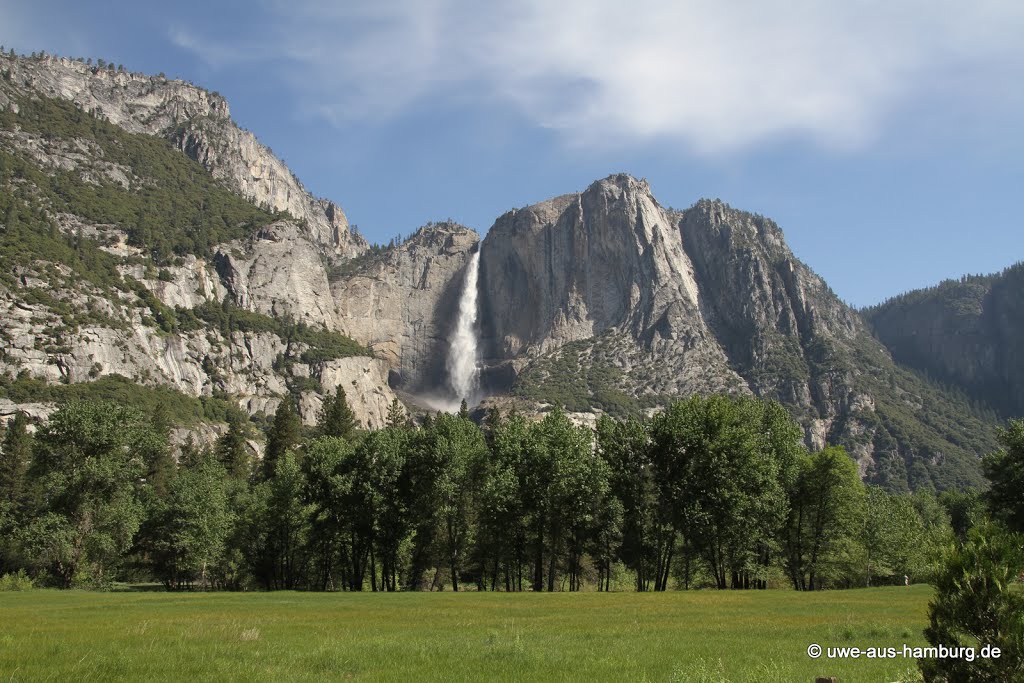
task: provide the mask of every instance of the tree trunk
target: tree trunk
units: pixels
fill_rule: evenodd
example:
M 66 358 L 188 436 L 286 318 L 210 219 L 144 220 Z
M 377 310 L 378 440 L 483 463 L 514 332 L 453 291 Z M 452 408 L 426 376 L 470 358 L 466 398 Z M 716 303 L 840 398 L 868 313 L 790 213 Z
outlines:
M 540 592 L 543 590 L 543 534 L 541 531 L 538 535 L 537 547 L 534 562 L 533 591 Z
M 375 555 L 372 545 L 369 552 L 370 564 L 371 586 L 372 593 L 378 591 L 376 570 Z

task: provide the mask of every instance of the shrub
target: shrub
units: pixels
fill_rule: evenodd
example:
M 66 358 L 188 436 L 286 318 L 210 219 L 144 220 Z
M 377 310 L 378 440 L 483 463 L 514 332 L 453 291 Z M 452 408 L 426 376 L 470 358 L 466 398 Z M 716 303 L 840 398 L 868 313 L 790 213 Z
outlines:
M 24 569 L 19 569 L 16 573 L 3 575 L 0 579 L 0 592 L 19 591 L 26 591 L 32 589 L 34 586 L 32 579 L 25 573 Z
M 929 607 L 929 625 L 925 630 L 925 637 L 933 647 L 975 647 L 973 662 L 963 658 L 928 658 L 919 660 L 919 666 L 927 682 L 978 681 L 1024 681 L 1024 595 L 1016 584 L 1024 568 L 1023 538 L 988 521 L 971 530 L 964 546 L 950 549 L 936 582 L 936 595 Z M 998 647 L 1002 654 L 997 658 L 982 658 L 979 653 L 984 646 Z

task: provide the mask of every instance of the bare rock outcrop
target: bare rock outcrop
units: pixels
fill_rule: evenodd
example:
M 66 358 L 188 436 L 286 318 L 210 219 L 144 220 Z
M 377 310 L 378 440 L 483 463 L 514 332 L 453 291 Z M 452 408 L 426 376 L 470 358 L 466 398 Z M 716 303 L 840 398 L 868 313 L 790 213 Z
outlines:
M 694 393 L 739 392 L 780 400 L 803 426 L 808 447 L 819 448 L 834 442 L 846 446 L 867 479 L 895 488 L 960 485 L 978 481 L 977 452 L 964 447 L 958 436 L 965 429 L 977 432 L 983 445 L 992 431 L 923 378 L 899 369 L 858 313 L 840 301 L 823 280 L 792 255 L 778 226 L 764 217 L 733 209 L 720 201 L 703 200 L 685 211 L 666 210 L 657 203 L 645 182 L 620 174 L 598 181 L 581 193 L 559 197 L 501 216 L 481 244 L 481 329 L 491 390 L 532 400 L 539 411 L 550 401 L 596 412 L 649 410 Z
M 302 228 L 293 221 L 279 221 L 263 228 L 251 238 L 235 241 L 218 247 L 214 260 L 221 282 L 239 307 L 277 317 L 287 316 L 295 320 L 330 329 L 338 329 L 339 325 L 322 255 L 314 243 L 302 238 Z
M 392 383 L 413 391 L 443 388 L 446 377 L 445 357 L 466 265 L 480 238 L 475 231 L 453 223 L 441 223 L 423 227 L 403 243 L 364 260 L 353 263 L 351 272 L 338 278 L 332 285 L 331 290 L 337 303 L 340 329 L 346 334 L 373 349 L 376 354 L 387 361 L 393 370 Z
M 609 360 L 627 373 L 635 373 L 634 385 L 645 384 L 641 393 L 667 393 L 721 390 L 742 385 L 704 321 L 700 309 L 700 289 L 694 275 L 694 269 L 671 215 L 656 202 L 646 182 L 621 174 L 594 183 L 585 191 L 508 213 L 497 220 L 481 247 L 481 309 L 483 346 L 489 363 L 554 353 L 564 344 L 611 335 L 607 344 Z M 668 370 L 655 373 L 652 361 Z

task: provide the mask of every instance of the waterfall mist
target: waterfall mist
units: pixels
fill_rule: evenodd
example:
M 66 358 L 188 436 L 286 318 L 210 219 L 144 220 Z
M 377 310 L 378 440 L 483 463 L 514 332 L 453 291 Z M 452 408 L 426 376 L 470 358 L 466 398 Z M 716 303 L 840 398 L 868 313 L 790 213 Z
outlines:
M 479 385 L 479 369 L 477 363 L 477 333 L 475 328 L 477 317 L 477 289 L 480 249 L 471 255 L 467 268 L 463 288 L 460 298 L 456 325 L 451 337 L 448 358 L 449 385 L 457 400 L 465 399 L 468 403 L 472 403 Z

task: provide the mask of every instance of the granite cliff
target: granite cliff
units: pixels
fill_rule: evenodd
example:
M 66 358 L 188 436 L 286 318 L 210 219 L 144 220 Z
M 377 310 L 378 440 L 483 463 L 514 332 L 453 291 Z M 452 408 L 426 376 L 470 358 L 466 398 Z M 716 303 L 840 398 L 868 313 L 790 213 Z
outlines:
M 187 83 L 115 70 L 61 58 L 0 58 L 0 334 L 0 416 L 20 408 L 43 416 L 56 386 L 99 386 L 105 378 L 122 377 L 145 387 L 172 387 L 185 396 L 227 401 L 264 420 L 287 395 L 295 396 L 305 422 L 312 423 L 325 393 L 342 386 L 362 424 L 380 426 L 395 396 L 448 395 L 446 353 L 470 256 L 479 249 L 479 334 L 484 404 L 513 402 L 522 410 L 541 412 L 561 403 L 583 421 L 603 412 L 619 415 L 647 412 L 691 393 L 738 392 L 779 399 L 802 425 L 810 448 L 840 442 L 855 456 L 865 477 L 894 489 L 961 486 L 980 482 L 976 456 L 992 447 L 993 421 L 915 370 L 896 362 L 860 313 L 849 308 L 787 247 L 781 230 L 771 220 L 706 199 L 682 211 L 660 206 L 646 182 L 619 173 L 581 191 L 508 212 L 497 220 L 482 241 L 474 230 L 451 223 L 428 224 L 397 245 L 372 247 L 351 230 L 338 204 L 311 196 L 278 158 L 232 121 L 224 98 Z M 974 345 L 981 366 L 996 368 L 995 353 Z M 970 351 L 961 347 L 940 352 L 950 358 Z M 1006 303 L 989 317 L 1007 320 Z M 884 312 L 871 317 L 881 331 Z
M 366 241 L 351 232 L 344 212 L 333 202 L 311 196 L 285 164 L 251 133 L 238 127 L 231 118 L 227 101 L 220 95 L 183 81 L 96 66 L 65 58 L 45 55 L 35 59 L 0 57 L 6 85 L 0 96 L 0 108 L 17 107 L 17 97 L 29 94 L 69 101 L 81 110 L 109 122 L 130 133 L 138 133 L 164 138 L 203 166 L 216 178 L 255 204 L 277 211 L 285 211 L 303 226 L 304 232 L 322 247 L 343 256 L 355 256 L 366 249 Z
M 843 304 L 824 281 L 791 253 L 779 228 L 769 219 L 732 208 L 719 201 L 703 200 L 684 211 L 661 208 L 645 181 L 614 174 L 582 191 L 507 213 L 496 222 L 481 245 L 481 326 L 485 355 L 485 376 L 493 393 L 509 392 L 533 403 L 560 403 L 582 413 L 593 409 L 620 414 L 653 409 L 679 396 L 716 391 L 743 392 L 780 400 L 803 425 L 810 448 L 839 442 L 858 460 L 864 477 L 894 488 L 977 484 L 977 454 L 991 446 L 992 424 L 926 378 L 897 365 L 858 312 Z M 974 444 L 964 443 L 964 431 L 978 435 Z
M 1024 328 L 1024 264 L 1019 263 L 998 274 L 983 276 L 966 276 L 958 280 L 945 281 L 931 288 L 913 291 L 893 298 L 882 304 L 865 310 L 864 314 L 880 339 L 900 363 L 927 373 L 938 380 L 962 391 L 974 401 L 989 407 L 1006 417 L 1015 417 L 1024 414 L 1024 354 L 1020 343 Z
M 224 98 L 188 83 L 98 67 L 62 57 L 0 57 L 0 158 L 5 227 L 0 305 L 3 343 L 1 375 L 69 384 L 119 375 L 145 385 L 169 385 L 192 397 L 226 396 L 253 415 L 272 413 L 284 395 L 296 395 L 306 423 L 314 421 L 323 393 L 345 387 L 360 422 L 374 427 L 382 424 L 394 395 L 387 383 L 389 365 L 342 335 L 327 276 L 329 266 L 366 252 L 366 241 L 349 230 L 343 210 L 332 202 L 312 197 L 279 159 L 250 133 L 234 125 Z M 195 197 L 203 218 L 216 209 L 230 226 L 213 230 L 187 209 Z M 168 211 L 151 217 L 145 211 L 169 197 Z
M 463 275 L 471 252 L 480 241 L 476 231 L 453 223 L 439 223 L 422 227 L 401 244 L 347 263 L 342 272 L 336 274 L 330 290 L 338 305 L 340 328 L 349 336 L 368 346 L 391 367 L 391 383 L 412 392 L 429 392 L 444 388 L 446 380 L 445 356 Z

